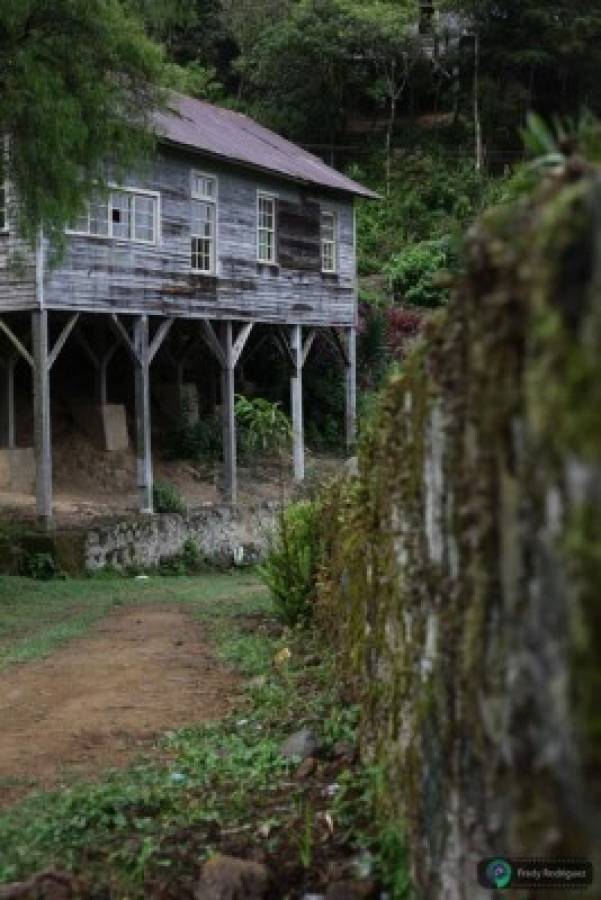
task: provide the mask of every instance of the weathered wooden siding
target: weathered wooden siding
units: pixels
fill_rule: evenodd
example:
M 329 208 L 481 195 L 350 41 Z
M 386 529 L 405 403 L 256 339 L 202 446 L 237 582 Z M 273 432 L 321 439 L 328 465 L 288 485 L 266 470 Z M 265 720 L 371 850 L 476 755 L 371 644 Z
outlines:
M 66 254 L 60 266 L 45 272 L 44 298 L 48 308 L 156 314 L 245 320 L 253 319 L 265 322 L 347 325 L 354 324 L 356 280 L 352 199 L 334 195 L 318 196 L 286 182 L 188 154 L 164 150 L 146 174 L 127 179 L 123 186 L 140 187 L 161 192 L 161 236 L 158 246 L 83 236 L 68 236 Z M 192 274 L 190 260 L 190 225 L 191 215 L 190 174 L 193 169 L 218 176 L 217 267 L 216 276 Z M 256 259 L 257 222 L 257 189 L 279 197 L 278 266 L 260 265 Z M 339 274 L 323 276 L 320 265 L 319 205 L 337 211 L 339 231 Z
M 35 269 L 35 252 L 28 242 L 19 237 L 16 226 L 15 210 L 9 194 L 8 209 L 8 221 L 9 227 L 7 231 L 0 230 L 0 311 L 21 310 L 36 306 Z

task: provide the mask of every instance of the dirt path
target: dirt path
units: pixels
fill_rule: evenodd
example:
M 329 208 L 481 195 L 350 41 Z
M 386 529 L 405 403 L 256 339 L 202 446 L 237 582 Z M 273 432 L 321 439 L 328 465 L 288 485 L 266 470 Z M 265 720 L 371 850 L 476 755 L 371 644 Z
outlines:
M 66 776 L 92 776 L 102 769 L 125 764 L 161 732 L 195 722 L 218 718 L 227 713 L 236 694 L 237 678 L 216 661 L 203 639 L 201 627 L 191 621 L 189 615 L 179 609 L 153 606 L 119 609 L 100 622 L 91 635 L 74 641 L 45 660 L 9 669 L 0 678 L 0 806 L 22 797 L 34 787 L 50 786 Z

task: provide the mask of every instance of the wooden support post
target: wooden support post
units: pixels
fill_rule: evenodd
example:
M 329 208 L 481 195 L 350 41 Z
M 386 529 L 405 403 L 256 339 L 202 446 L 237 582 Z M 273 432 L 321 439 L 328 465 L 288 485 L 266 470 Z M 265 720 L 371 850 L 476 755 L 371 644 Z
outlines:
M 37 310 L 32 312 L 33 371 L 34 417 L 34 438 L 36 461 L 36 492 L 38 517 L 46 529 L 52 528 L 52 461 L 51 438 L 50 379 L 48 344 L 48 314 L 46 310 Z
M 298 325 L 291 326 L 290 347 L 293 366 L 291 372 L 291 403 L 293 450 L 293 470 L 294 480 L 299 482 L 304 480 L 305 471 L 304 448 L 303 403 L 303 385 L 302 381 L 303 369 L 303 359 L 302 326 Z
M 153 510 L 153 480 L 151 446 L 150 374 L 149 335 L 148 316 L 141 316 L 136 319 L 134 327 L 134 345 L 136 357 L 135 364 L 135 407 L 136 429 L 137 471 L 137 483 L 139 492 L 141 512 L 151 514 Z
M 15 369 L 18 359 L 18 355 L 12 355 L 7 359 L 6 370 L 6 429 L 7 445 L 10 450 L 16 447 L 16 418 L 15 395 Z
M 356 352 L 356 331 L 355 327 L 348 328 L 347 359 L 345 363 L 346 373 L 346 444 L 348 453 L 353 453 L 356 443 L 356 419 L 357 415 L 356 408 L 357 402 L 356 379 L 356 367 L 357 363 Z
M 107 404 L 108 396 L 108 382 L 107 373 L 109 360 L 105 356 L 100 362 L 97 372 L 99 397 L 101 407 L 103 407 Z
M 233 504 L 237 504 L 237 469 L 236 446 L 235 411 L 235 376 L 233 348 L 233 325 L 230 320 L 222 324 L 222 347 L 223 353 L 222 378 L 223 435 L 224 459 L 224 492 L 227 501 Z

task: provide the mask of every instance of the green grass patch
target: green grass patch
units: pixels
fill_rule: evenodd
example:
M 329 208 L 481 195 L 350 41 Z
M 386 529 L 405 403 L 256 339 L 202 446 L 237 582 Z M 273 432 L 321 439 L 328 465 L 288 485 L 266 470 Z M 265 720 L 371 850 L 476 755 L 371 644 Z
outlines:
M 47 656 L 60 645 L 84 634 L 112 609 L 125 605 L 162 603 L 187 604 L 195 617 L 217 619 L 259 609 L 266 612 L 270 604 L 253 575 L 234 573 L 197 577 L 167 578 L 155 576 L 142 578 L 107 576 L 68 580 L 41 582 L 32 579 L 0 576 L 0 672 L 13 663 L 30 661 Z

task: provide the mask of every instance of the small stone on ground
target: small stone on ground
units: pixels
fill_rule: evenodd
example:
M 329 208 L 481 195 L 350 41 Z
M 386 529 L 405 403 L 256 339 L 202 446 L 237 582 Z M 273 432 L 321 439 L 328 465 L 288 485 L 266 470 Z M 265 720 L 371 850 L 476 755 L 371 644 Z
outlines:
M 266 900 L 272 883 L 269 871 L 263 864 L 222 855 L 218 855 L 209 860 L 203 867 L 201 877 L 195 892 L 195 900 Z
M 311 729 L 305 727 L 287 738 L 280 747 L 280 754 L 288 758 L 297 758 L 304 759 L 313 755 L 319 748 L 319 743 Z

